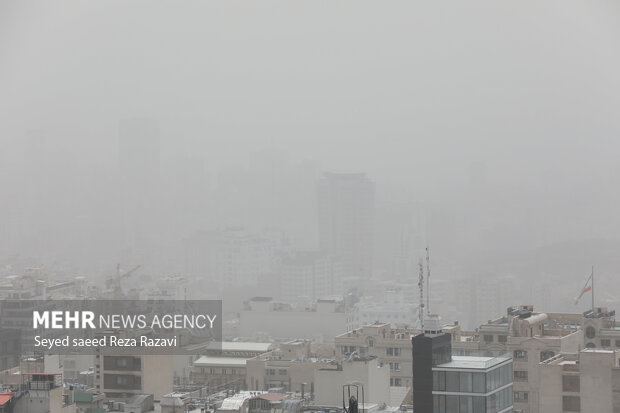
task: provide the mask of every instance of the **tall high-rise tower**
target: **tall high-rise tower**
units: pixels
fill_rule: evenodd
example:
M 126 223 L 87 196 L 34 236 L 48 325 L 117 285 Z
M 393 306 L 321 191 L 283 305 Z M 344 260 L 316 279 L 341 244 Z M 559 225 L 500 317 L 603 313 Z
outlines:
M 374 234 L 374 210 L 375 184 L 363 173 L 326 173 L 318 185 L 318 215 L 320 248 L 342 261 L 344 277 L 357 276 L 370 279 L 372 272 L 373 238 Z

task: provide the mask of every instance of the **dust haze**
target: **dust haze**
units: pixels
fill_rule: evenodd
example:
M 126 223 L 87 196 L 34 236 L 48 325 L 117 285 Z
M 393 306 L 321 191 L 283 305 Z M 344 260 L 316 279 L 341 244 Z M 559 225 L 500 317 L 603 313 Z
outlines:
M 232 288 L 239 303 L 255 294 L 293 300 L 295 293 L 277 290 L 287 259 L 327 254 L 335 260 L 344 260 L 341 279 L 328 293 L 355 293 L 377 301 L 385 299 L 368 287 L 388 282 L 416 285 L 419 260 L 430 246 L 433 306 L 447 318 L 460 317 L 472 327 L 516 304 L 534 304 L 539 310 L 575 311 L 574 297 L 595 265 L 600 305 L 619 308 L 620 190 L 620 4 L 613 1 L 568 1 L 538 2 L 356 2 L 124 1 L 1 2 L 0 12 L 0 273 L 3 277 L 35 267 L 61 278 L 80 276 L 101 280 L 121 267 L 143 266 L 131 282 L 138 283 L 173 274 L 194 279 L 197 294 L 226 296 Z M 231 239 L 243 239 L 244 263 L 233 277 L 224 276 L 218 260 Z M 464 302 L 458 297 L 484 282 L 498 301 Z

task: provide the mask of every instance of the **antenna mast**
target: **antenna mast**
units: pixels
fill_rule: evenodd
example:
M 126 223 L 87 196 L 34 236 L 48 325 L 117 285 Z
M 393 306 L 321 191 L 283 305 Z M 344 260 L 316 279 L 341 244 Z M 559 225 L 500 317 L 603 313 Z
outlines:
M 595 307 L 594 288 L 594 267 L 592 264 L 591 281 L 592 290 L 591 294 L 592 306 L 592 311 L 594 312 Z
M 419 292 L 419 309 L 418 313 L 420 325 L 421 330 L 424 331 L 424 267 L 422 258 L 419 261 L 419 278 L 418 282 Z
M 426 309 L 427 314 L 430 314 L 430 274 L 431 276 L 430 269 L 430 261 L 429 252 L 429 248 L 427 245 L 426 250 L 426 258 L 427 280 L 427 291 L 426 289 L 427 294 Z

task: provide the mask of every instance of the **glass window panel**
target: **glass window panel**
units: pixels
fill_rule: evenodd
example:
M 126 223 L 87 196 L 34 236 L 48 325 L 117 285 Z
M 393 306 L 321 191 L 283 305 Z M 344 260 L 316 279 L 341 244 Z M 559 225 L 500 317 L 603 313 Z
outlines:
M 440 391 L 445 391 L 446 389 L 445 376 L 445 372 L 443 371 L 438 371 L 434 372 L 434 379 L 433 390 Z
M 460 392 L 472 392 L 472 373 L 470 372 L 461 372 L 460 375 L 460 382 L 459 386 Z
M 459 405 L 458 402 L 458 396 L 446 396 L 446 412 L 449 413 L 454 413 L 458 412 Z
M 481 396 L 476 396 L 474 397 L 473 398 L 473 412 L 478 413 L 483 413 L 487 410 L 484 409 L 486 408 L 485 403 L 485 398 Z
M 459 396 L 459 413 L 474 413 L 472 396 Z
M 439 398 L 442 396 L 434 395 L 433 398 L 433 413 L 441 413 L 440 411 Z
M 563 410 L 569 412 L 579 412 L 581 411 L 580 406 L 580 397 L 576 396 L 563 396 Z
M 453 392 L 458 392 L 459 390 L 459 372 L 446 372 L 446 391 Z
M 488 396 L 486 400 L 487 400 L 487 405 L 486 403 L 487 411 L 488 412 L 495 412 L 497 409 L 497 394 L 493 394 L 489 396 Z
M 485 373 L 473 373 L 473 392 L 478 393 L 485 393 L 486 391 L 485 377 Z
M 577 375 L 564 375 L 562 376 L 563 386 L 563 391 L 568 392 L 579 392 L 580 390 L 580 377 Z

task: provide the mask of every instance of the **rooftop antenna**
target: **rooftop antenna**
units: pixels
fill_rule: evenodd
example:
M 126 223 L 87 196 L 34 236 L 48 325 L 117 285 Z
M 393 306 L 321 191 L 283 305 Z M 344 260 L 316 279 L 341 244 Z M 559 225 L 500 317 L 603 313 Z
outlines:
M 591 294 L 592 308 L 593 313 L 595 309 L 595 305 L 594 286 L 594 265 L 592 265 L 591 278 L 591 284 L 592 290 Z
M 420 325 L 420 329 L 424 332 L 424 268 L 423 261 L 421 258 L 419 261 L 419 278 L 418 282 L 419 292 L 419 309 L 418 313 Z
M 427 294 L 426 309 L 427 314 L 430 314 L 430 274 L 431 276 L 430 269 L 430 261 L 429 252 L 429 248 L 427 245 L 426 250 L 426 258 L 427 280 L 427 291 L 426 289 Z

